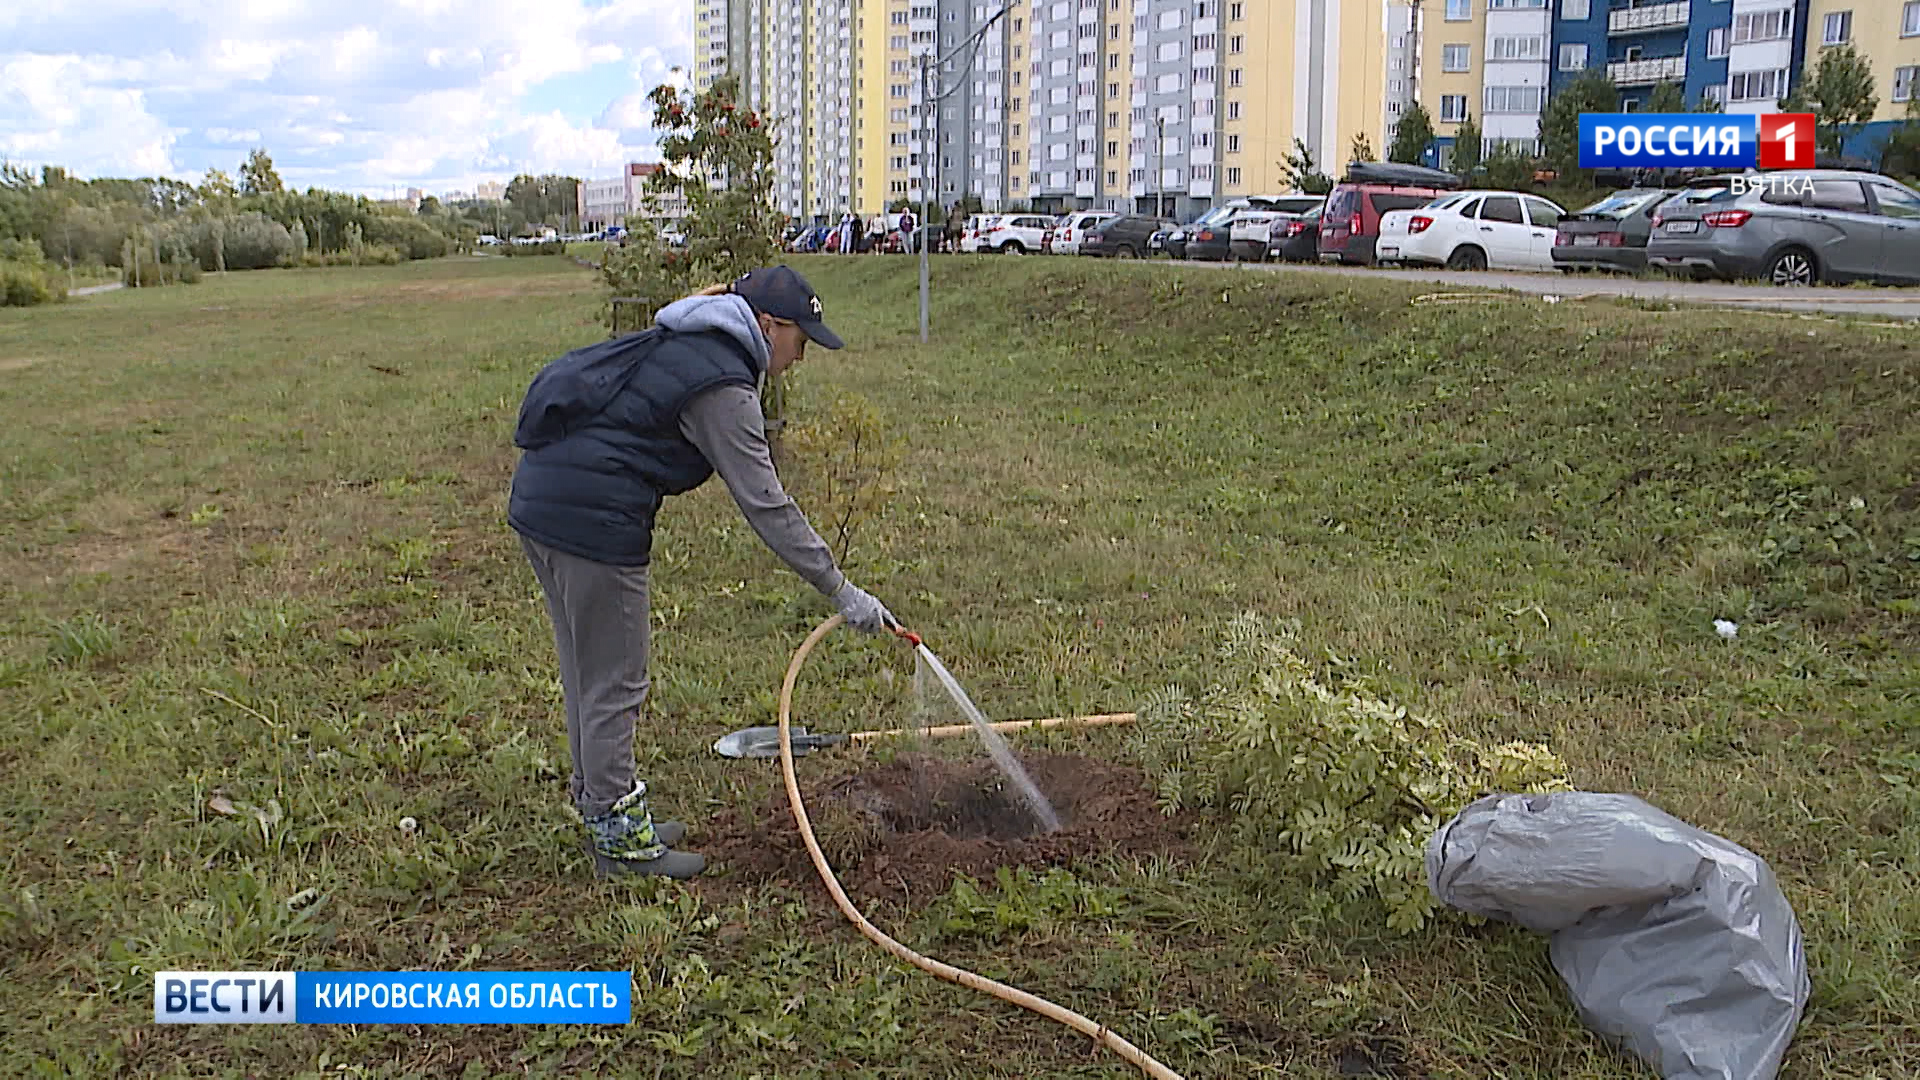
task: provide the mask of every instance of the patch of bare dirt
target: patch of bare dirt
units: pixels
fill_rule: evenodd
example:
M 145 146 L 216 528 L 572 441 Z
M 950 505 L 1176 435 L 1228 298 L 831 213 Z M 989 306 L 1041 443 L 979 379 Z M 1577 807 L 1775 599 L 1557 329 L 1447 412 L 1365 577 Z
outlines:
M 0 372 L 4 372 L 20 370 L 45 362 L 47 358 L 40 356 L 0 357 Z
M 943 894 L 958 874 L 989 881 L 999 867 L 1061 866 L 1103 854 L 1189 854 L 1195 820 L 1183 813 L 1170 818 L 1159 811 L 1143 774 L 1136 768 L 1074 754 L 1021 754 L 1023 766 L 1058 814 L 1062 828 L 1045 833 L 990 761 L 958 762 L 927 754 L 909 753 L 872 768 L 802 787 L 802 795 L 815 835 L 843 887 L 851 897 L 888 900 Z M 824 895 L 782 788 L 752 813 L 727 812 L 713 822 L 711 834 L 693 846 L 741 880 L 803 886 Z

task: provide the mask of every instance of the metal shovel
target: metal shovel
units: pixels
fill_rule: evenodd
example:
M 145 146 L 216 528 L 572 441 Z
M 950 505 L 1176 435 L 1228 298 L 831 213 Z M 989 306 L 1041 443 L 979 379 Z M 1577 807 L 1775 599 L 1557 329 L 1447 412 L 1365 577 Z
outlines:
M 790 725 L 790 746 L 795 757 L 804 756 L 814 750 L 893 737 L 915 735 L 926 738 L 945 738 L 974 733 L 977 729 L 971 723 L 924 728 L 891 729 L 838 734 L 810 734 L 804 726 Z M 780 754 L 779 728 L 775 725 L 741 729 L 728 734 L 716 741 L 713 748 L 718 754 L 731 758 L 778 758 Z M 1067 725 L 1095 726 L 1133 722 L 1136 713 L 1115 713 L 1076 717 L 1063 717 L 993 723 L 987 726 L 1001 732 L 1031 728 Z

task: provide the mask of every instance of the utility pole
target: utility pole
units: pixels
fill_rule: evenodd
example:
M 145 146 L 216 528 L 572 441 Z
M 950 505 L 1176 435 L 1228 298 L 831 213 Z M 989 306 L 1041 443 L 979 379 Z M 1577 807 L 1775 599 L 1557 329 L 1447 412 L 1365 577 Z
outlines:
M 1165 219 L 1164 202 L 1164 189 L 1165 173 L 1164 166 L 1165 140 L 1164 136 L 1165 116 L 1162 114 L 1155 117 L 1156 139 L 1156 176 L 1155 180 L 1156 202 L 1156 216 Z
M 986 34 L 1014 5 L 1010 0 L 986 20 L 981 27 L 959 43 L 943 57 L 935 58 L 938 48 L 938 29 L 935 30 L 935 45 L 919 56 L 922 96 L 926 108 L 923 133 L 923 150 L 931 158 L 922 165 L 922 179 L 932 176 L 932 194 L 934 205 L 939 206 L 938 111 L 939 102 L 956 93 L 963 87 L 977 57 L 978 49 Z M 930 245 L 922 236 L 919 240 L 920 281 L 919 300 L 920 340 L 923 345 L 929 341 Z M 954 60 L 963 50 L 967 51 L 966 61 L 952 87 L 940 88 L 938 84 L 939 71 Z M 926 216 L 927 200 L 922 198 L 919 216 Z M 920 228 L 930 235 L 931 223 L 920 222 Z

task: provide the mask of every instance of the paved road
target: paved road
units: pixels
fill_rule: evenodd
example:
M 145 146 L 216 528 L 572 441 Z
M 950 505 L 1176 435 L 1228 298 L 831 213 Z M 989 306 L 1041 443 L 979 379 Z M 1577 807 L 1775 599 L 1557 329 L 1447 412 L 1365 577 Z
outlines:
M 123 283 L 115 282 L 69 290 L 67 296 L 72 297 L 83 297 L 116 290 L 123 288 Z
M 1595 294 L 1738 307 L 1794 311 L 1840 313 L 1885 319 L 1920 320 L 1920 288 L 1781 288 L 1769 286 L 1636 278 L 1594 274 L 1577 275 L 1375 268 L 1273 263 L 1259 264 L 1237 264 L 1245 271 L 1326 274 L 1354 274 L 1410 281 L 1430 282 L 1458 288 L 1479 287 L 1567 297 Z M 1233 264 L 1189 262 L 1182 265 L 1228 267 Z

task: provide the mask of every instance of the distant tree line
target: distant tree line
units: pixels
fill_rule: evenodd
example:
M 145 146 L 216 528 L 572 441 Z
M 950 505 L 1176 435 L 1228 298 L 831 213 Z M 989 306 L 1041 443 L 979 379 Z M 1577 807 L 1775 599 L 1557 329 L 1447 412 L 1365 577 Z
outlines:
M 255 149 L 239 167 L 237 182 L 223 170 L 211 169 L 198 186 L 166 177 L 80 179 L 54 165 L 35 173 L 0 162 L 0 304 L 34 303 L 65 294 L 62 270 L 116 271 L 131 286 L 196 281 L 200 273 L 276 267 L 402 262 L 472 249 L 482 234 L 521 235 L 542 224 L 564 229 L 575 221 L 578 178 L 520 175 L 509 184 L 505 203 L 464 201 L 449 205 L 429 196 L 415 209 L 312 186 L 302 193 L 287 188 L 265 149 Z

